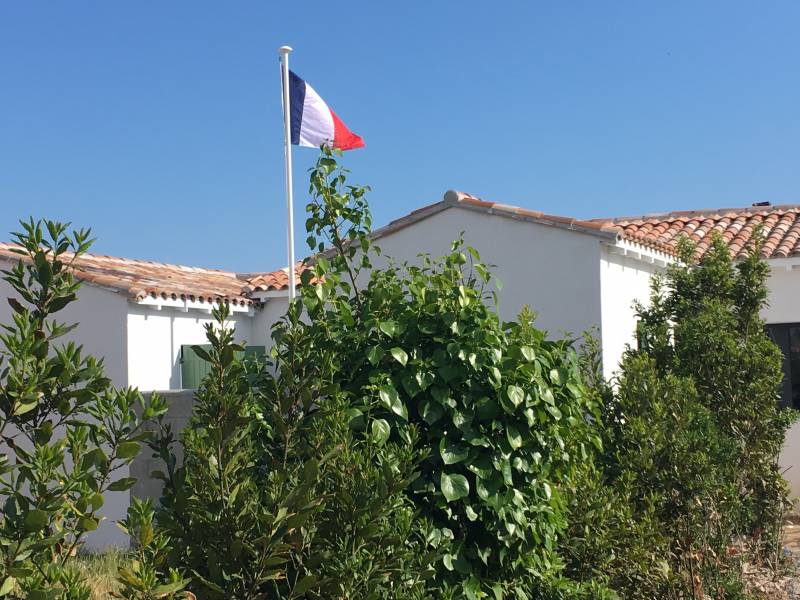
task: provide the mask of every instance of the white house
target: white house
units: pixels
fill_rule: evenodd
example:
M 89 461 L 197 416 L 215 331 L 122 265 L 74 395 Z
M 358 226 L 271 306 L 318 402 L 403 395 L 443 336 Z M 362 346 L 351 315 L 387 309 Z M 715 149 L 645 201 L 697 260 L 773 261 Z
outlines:
M 635 316 L 632 303 L 648 301 L 650 277 L 673 260 L 678 239 L 685 234 L 697 241 L 701 255 L 708 247 L 712 230 L 720 232 L 737 258 L 746 249 L 756 225 L 763 224 L 767 237 L 762 253 L 771 267 L 769 307 L 763 313 L 773 336 L 786 355 L 783 403 L 800 409 L 800 305 L 794 300 L 800 291 L 800 206 L 756 206 L 747 208 L 681 212 L 634 218 L 577 220 L 482 200 L 459 192 L 447 191 L 442 201 L 426 206 L 375 231 L 375 239 L 385 255 L 414 262 L 420 253 L 442 255 L 462 232 L 466 243 L 480 250 L 483 261 L 497 266 L 494 271 L 503 283 L 499 306 L 502 318 L 511 319 L 527 304 L 539 314 L 537 325 L 556 336 L 564 332 L 579 333 L 596 327 L 602 347 L 605 375 L 612 375 L 627 345 L 634 343 Z M 287 271 L 243 274 L 92 255 L 80 261 L 78 275 L 86 282 L 77 301 L 63 317 L 82 323 L 74 335 L 90 353 L 105 357 L 107 371 L 116 385 L 132 385 L 144 390 L 167 390 L 194 386 L 198 376 L 184 346 L 205 342 L 203 325 L 209 321 L 211 302 L 225 301 L 231 304 L 238 336 L 252 346 L 268 347 L 270 326 L 284 313 L 288 294 Z M 800 495 L 800 426 L 791 431 L 782 459 L 787 468 L 798 462 L 798 467 L 786 472 L 795 493 Z M 123 541 L 111 523 L 102 525 L 94 543 L 105 544 Z M 127 506 L 127 496 L 119 493 L 108 516 L 110 522 L 121 517 Z M 7 245 L 0 245 L 0 260 L 18 260 Z M 10 311 L 4 302 L 0 304 L 0 323 L 10 319 Z M 8 286 L 0 281 L 0 296 L 10 295 Z

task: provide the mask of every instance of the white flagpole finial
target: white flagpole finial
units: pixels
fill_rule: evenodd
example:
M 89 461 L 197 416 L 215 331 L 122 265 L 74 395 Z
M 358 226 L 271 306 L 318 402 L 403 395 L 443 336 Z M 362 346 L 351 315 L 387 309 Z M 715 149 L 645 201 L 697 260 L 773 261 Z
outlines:
M 283 46 L 278 49 L 279 54 L 281 55 L 285 55 L 293 51 L 292 47 L 288 46 Z

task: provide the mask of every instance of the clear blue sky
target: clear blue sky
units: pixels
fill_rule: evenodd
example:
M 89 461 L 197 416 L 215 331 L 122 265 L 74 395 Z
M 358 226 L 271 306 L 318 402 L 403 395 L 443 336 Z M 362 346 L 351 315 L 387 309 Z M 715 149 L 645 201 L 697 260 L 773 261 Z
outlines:
M 373 186 L 371 201 L 377 225 L 438 199 L 451 187 L 486 198 L 569 216 L 589 217 L 720 206 L 800 202 L 800 42 L 800 4 L 795 0 L 753 1 L 395 2 L 278 2 L 158 1 L 114 2 L 0 2 L 0 230 L 6 232 L 27 215 L 69 220 L 96 230 L 96 252 L 243 271 L 270 270 L 285 264 L 285 222 L 278 45 L 293 45 L 292 68 L 313 85 L 351 128 L 365 138 L 367 147 L 344 155 L 356 181 Z M 301 241 L 307 170 L 317 154 L 312 149 L 295 149 L 298 237 Z

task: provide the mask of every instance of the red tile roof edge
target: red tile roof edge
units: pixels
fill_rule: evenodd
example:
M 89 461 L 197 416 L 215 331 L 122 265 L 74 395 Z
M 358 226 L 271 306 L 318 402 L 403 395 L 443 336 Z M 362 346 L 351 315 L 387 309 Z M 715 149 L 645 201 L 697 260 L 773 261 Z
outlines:
M 280 279 L 285 270 L 263 273 L 248 274 L 244 276 L 228 271 L 117 257 L 106 255 L 86 253 L 77 260 L 75 266 L 75 276 L 90 284 L 123 293 L 135 301 L 141 301 L 147 298 L 170 300 L 185 300 L 203 303 L 231 302 L 235 305 L 249 306 L 258 304 L 259 300 L 251 298 L 251 281 L 272 278 Z M 0 260 L 15 261 L 26 258 L 12 251 L 16 244 L 0 242 Z M 288 275 L 284 288 L 288 288 Z

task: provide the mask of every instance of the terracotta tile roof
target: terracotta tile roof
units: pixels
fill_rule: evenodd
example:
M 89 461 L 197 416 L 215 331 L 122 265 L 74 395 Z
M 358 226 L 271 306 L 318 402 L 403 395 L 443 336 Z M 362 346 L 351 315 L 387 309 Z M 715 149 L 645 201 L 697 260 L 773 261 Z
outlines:
M 745 208 L 728 208 L 712 210 L 680 211 L 659 215 L 594 220 L 605 225 L 618 227 L 624 239 L 675 255 L 679 238 L 686 236 L 697 243 L 696 259 L 702 257 L 710 247 L 713 232 L 718 232 L 727 243 L 734 258 L 743 257 L 754 240 L 754 232 L 760 224 L 763 228 L 764 242 L 760 255 L 767 259 L 800 256 L 800 205 L 780 205 L 776 206 L 756 206 Z
M 239 276 L 246 278 L 247 282 L 242 291 L 248 294 L 255 292 L 260 292 L 288 290 L 289 286 L 289 272 L 288 267 L 276 271 L 264 273 Z M 306 269 L 302 262 L 298 262 L 295 269 L 297 286 L 300 284 L 300 274 Z
M 288 277 L 285 271 L 240 275 L 232 272 L 91 254 L 85 254 L 76 261 L 76 276 L 87 282 L 120 291 L 136 301 L 149 298 L 177 299 L 204 302 L 228 301 L 235 304 L 250 305 L 258 303 L 249 296 L 254 288 L 249 281 L 271 281 L 275 290 L 288 288 Z M 14 245 L 0 242 L 0 259 L 18 261 L 21 256 L 11 251 Z

